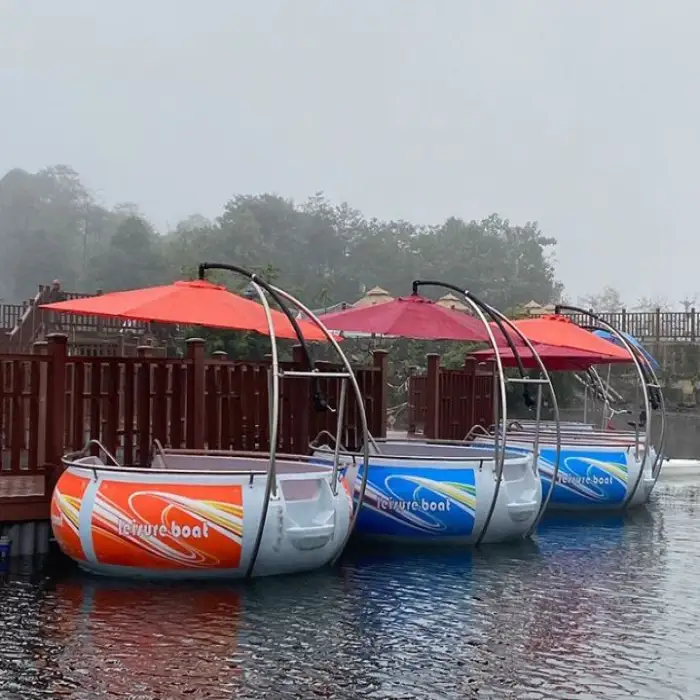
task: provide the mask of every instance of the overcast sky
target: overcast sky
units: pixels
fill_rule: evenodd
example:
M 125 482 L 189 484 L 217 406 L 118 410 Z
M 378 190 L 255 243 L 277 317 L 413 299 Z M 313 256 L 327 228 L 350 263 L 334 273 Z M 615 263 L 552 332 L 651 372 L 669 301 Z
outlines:
M 619 288 L 630 305 L 640 296 L 664 296 L 673 303 L 700 290 L 698 169 L 700 114 L 700 0 L 233 0 L 0 0 L 0 175 L 13 166 L 34 170 L 57 162 L 72 165 L 103 202 L 135 201 L 162 231 L 194 211 L 215 217 L 232 193 L 271 191 L 301 199 L 321 189 L 335 201 L 345 200 L 372 216 L 435 224 L 450 215 L 479 219 L 494 211 L 516 223 L 537 220 L 545 233 L 558 238 L 558 273 L 573 298 L 610 284 Z

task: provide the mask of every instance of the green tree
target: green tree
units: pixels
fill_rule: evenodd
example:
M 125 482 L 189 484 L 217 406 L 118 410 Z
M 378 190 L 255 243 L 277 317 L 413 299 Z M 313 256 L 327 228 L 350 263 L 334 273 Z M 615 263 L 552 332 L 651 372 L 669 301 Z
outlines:
M 516 225 L 496 214 L 469 222 L 453 216 L 436 225 L 415 225 L 403 220 L 385 221 L 367 217 L 346 203 L 333 204 L 319 191 L 302 203 L 268 193 L 234 195 L 224 206 L 220 216 L 213 220 L 192 214 L 163 236 L 157 235 L 135 204 L 119 204 L 111 211 L 99 205 L 71 167 L 54 166 L 33 174 L 14 169 L 0 180 L 0 286 L 0 295 L 25 298 L 35 292 L 36 284 L 59 278 L 66 289 L 89 292 L 99 287 L 106 291 L 154 285 L 197 273 L 197 265 L 204 260 L 233 263 L 261 272 L 314 308 L 355 301 L 364 290 L 379 284 L 394 295 L 409 295 L 414 278 L 432 278 L 463 286 L 504 311 L 534 299 L 543 304 L 559 300 L 563 288 L 555 276 L 553 252 L 557 241 L 544 235 L 534 222 Z M 384 344 L 391 349 L 396 387 L 402 386 L 410 366 L 424 366 L 426 352 L 440 352 L 449 366 L 460 366 L 470 345 L 394 341 Z M 224 349 L 234 357 L 265 354 L 270 346 L 264 338 L 202 330 L 211 349 Z M 357 360 L 365 360 L 374 343 L 356 341 L 345 344 Z M 235 291 L 241 292 L 246 283 L 229 275 L 213 276 Z M 328 351 L 316 347 L 318 357 L 325 357 Z M 441 295 L 437 290 L 426 290 L 426 294 Z M 603 306 L 614 303 L 603 298 Z
M 108 247 L 91 261 L 91 277 L 93 284 L 104 290 L 130 289 L 151 286 L 165 281 L 167 274 L 164 263 L 164 257 L 160 248 L 160 242 L 151 227 L 140 218 L 132 216 L 124 220 L 110 240 Z
M 8 172 L 0 181 L 0 295 L 18 300 L 32 296 L 36 291 L 37 285 L 59 277 L 64 287 L 75 289 L 77 285 L 85 280 L 87 262 L 113 234 L 119 220 L 117 216 L 97 204 L 74 170 L 67 166 L 58 165 L 47 168 L 34 174 L 18 169 Z
M 597 294 L 591 294 L 580 299 L 579 305 L 586 309 L 590 309 L 598 313 L 613 313 L 620 312 L 625 306 L 619 291 L 611 286 L 607 285 Z

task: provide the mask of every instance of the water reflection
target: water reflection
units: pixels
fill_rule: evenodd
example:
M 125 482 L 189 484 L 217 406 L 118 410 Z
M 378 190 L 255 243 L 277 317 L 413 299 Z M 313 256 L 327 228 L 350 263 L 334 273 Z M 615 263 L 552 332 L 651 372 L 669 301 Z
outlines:
M 385 547 L 355 547 L 339 571 L 255 581 L 251 585 L 133 584 L 87 577 L 73 570 L 44 577 L 34 569 L 13 572 L 3 586 L 0 619 L 0 698 L 56 697 L 96 700 L 127 697 L 140 700 L 163 698 L 440 698 L 630 698 L 693 697 L 700 693 L 694 684 L 698 642 L 682 620 L 693 600 L 700 609 L 700 572 L 688 553 L 700 530 L 689 509 L 697 507 L 692 497 L 678 507 L 678 496 L 662 494 L 649 510 L 594 518 L 549 517 L 541 526 L 535 541 L 471 552 L 454 548 L 424 551 Z

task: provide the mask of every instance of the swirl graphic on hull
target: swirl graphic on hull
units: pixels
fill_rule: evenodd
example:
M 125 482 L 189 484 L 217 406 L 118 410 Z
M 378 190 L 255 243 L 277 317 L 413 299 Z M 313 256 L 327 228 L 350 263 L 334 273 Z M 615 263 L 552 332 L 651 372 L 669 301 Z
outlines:
M 623 502 L 626 497 L 629 479 L 628 462 L 628 452 L 625 448 L 601 450 L 565 447 L 561 451 L 557 479 L 551 499 L 552 503 L 576 506 L 583 505 L 608 505 Z M 540 450 L 538 467 L 545 497 L 551 487 L 556 453 L 554 448 L 545 447 Z M 509 449 L 524 453 L 532 452 L 531 448 L 509 445 Z
M 69 472 L 65 472 L 61 477 L 52 497 L 50 514 L 53 533 L 63 552 L 74 560 L 85 561 L 85 553 L 81 542 L 79 525 L 82 502 L 90 480 L 86 477 Z
M 101 537 L 113 542 L 127 542 L 147 554 L 162 560 L 162 566 L 172 565 L 202 568 L 233 568 L 230 555 L 222 557 L 227 548 L 212 545 L 212 539 L 227 541 L 229 551 L 240 551 L 242 543 L 242 505 L 219 501 L 200 499 L 173 493 L 173 485 L 159 486 L 157 490 L 145 490 L 142 485 L 137 485 L 137 489 L 127 495 L 125 506 L 121 506 L 108 487 L 100 487 L 95 499 L 92 516 L 93 539 Z M 96 541 L 95 552 L 101 563 L 112 563 L 110 551 L 99 552 Z M 218 487 L 222 494 L 226 490 Z
M 435 474 L 436 469 L 409 470 L 404 467 L 387 467 L 371 465 L 364 501 L 357 524 L 358 534 L 393 536 L 466 536 L 472 533 L 476 513 L 477 499 L 474 469 L 440 469 L 441 480 L 429 478 L 424 474 Z M 361 472 L 356 479 L 355 496 L 359 495 L 357 485 L 361 478 Z
M 87 521 L 91 547 L 96 563 L 150 569 L 202 569 L 237 568 L 240 564 L 243 535 L 242 486 L 226 484 L 155 484 L 105 479 L 101 481 L 92 499 L 86 500 L 84 494 L 88 480 L 67 472 L 59 480 L 52 501 L 52 521 L 57 538 L 66 554 L 80 560 L 86 560 L 81 533 Z

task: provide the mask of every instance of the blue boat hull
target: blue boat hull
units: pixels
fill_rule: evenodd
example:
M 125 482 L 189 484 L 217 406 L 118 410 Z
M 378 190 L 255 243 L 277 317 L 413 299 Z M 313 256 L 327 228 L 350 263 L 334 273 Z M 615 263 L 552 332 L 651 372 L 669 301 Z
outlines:
M 404 450 L 409 456 L 371 455 L 365 494 L 354 533 L 362 537 L 403 541 L 432 541 L 470 543 L 477 541 L 496 542 L 522 538 L 529 530 L 539 513 L 542 500 L 541 484 L 534 471 L 531 453 L 511 453 L 505 461 L 502 484 L 496 493 L 495 465 L 491 449 L 456 447 L 435 448 L 455 450 L 465 455 L 465 459 L 441 459 L 439 454 L 422 457 L 419 452 L 426 446 L 383 443 L 382 450 Z M 353 489 L 356 503 L 362 478 L 362 468 L 357 457 L 353 461 L 344 456 L 341 471 L 348 488 Z M 314 459 L 328 463 L 330 458 L 317 452 Z
M 634 448 L 628 444 L 587 446 L 580 445 L 562 445 L 556 482 L 547 508 L 553 510 L 612 510 L 640 505 L 647 502 L 654 484 L 652 474 L 655 452 L 651 449 L 644 463 L 636 457 Z M 550 445 L 542 445 L 540 449 L 538 468 L 545 498 L 552 487 L 552 479 L 556 457 L 556 448 Z M 532 451 L 531 445 L 515 443 L 509 439 L 508 449 L 528 453 Z M 643 473 L 639 478 L 640 468 Z

